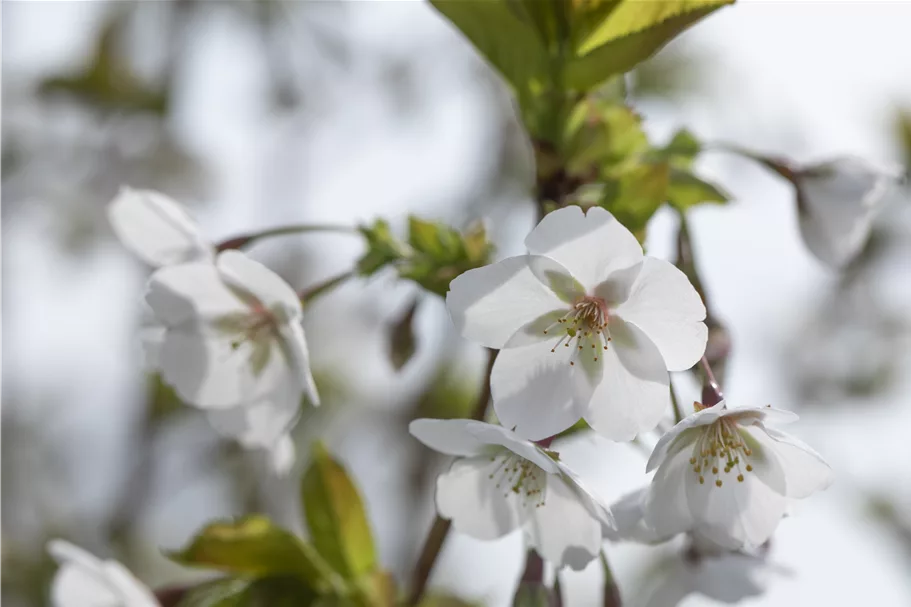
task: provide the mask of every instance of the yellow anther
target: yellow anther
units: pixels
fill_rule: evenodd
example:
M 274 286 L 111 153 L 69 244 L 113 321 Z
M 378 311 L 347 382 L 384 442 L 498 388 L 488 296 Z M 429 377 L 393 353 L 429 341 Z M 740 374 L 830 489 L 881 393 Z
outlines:
M 738 482 L 744 482 L 744 478 L 743 474 L 739 474 L 737 478 Z
M 721 479 L 717 479 L 715 482 L 716 486 L 718 487 L 722 487 L 723 483 Z

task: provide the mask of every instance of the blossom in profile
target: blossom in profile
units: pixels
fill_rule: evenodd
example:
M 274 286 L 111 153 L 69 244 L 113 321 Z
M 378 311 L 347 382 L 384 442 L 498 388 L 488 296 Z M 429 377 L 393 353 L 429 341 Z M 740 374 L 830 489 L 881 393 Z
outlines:
M 573 472 L 561 462 L 556 454 L 520 437 L 503 427 L 478 421 L 461 419 L 445 420 L 419 419 L 409 425 L 410 433 L 430 448 L 457 457 L 448 471 L 437 478 L 435 502 L 440 516 L 451 520 L 456 530 L 481 540 L 494 540 L 522 528 L 529 546 L 556 567 L 583 568 L 600 553 L 603 534 L 614 526 L 610 512 L 584 488 Z
M 528 253 L 463 273 L 451 282 L 446 302 L 455 326 L 464 337 L 490 348 L 500 349 L 490 378 L 494 407 L 501 424 L 534 441 L 553 436 L 584 418 L 594 430 L 612 440 L 625 441 L 655 427 L 669 406 L 668 371 L 691 368 L 706 349 L 705 305 L 685 275 L 668 262 L 644 256 L 638 240 L 606 210 L 596 207 L 586 211 L 573 205 L 547 214 L 525 241 Z
M 61 540 L 52 540 L 47 547 L 49 553 L 59 565 L 51 586 L 51 602 L 54 607 L 159 607 L 159 603 L 149 589 L 138 580 L 121 564 L 112 560 L 101 560 L 88 552 L 68 542 Z
M 789 500 L 805 498 L 829 486 L 833 479 L 832 470 L 819 454 L 793 436 L 766 426 L 768 422 L 784 422 L 796 420 L 795 414 L 769 407 L 728 409 L 722 400 L 713 407 L 703 408 L 697 404 L 696 411 L 676 425 L 658 441 L 647 464 L 647 471 L 657 470 L 648 489 L 639 499 L 643 509 L 641 527 L 636 531 L 648 534 L 657 540 L 685 532 L 728 549 L 757 547 L 769 540 L 785 513 Z
M 796 187 L 799 224 L 803 239 L 810 251 L 827 266 L 837 269 L 844 267 L 859 254 L 868 240 L 874 218 L 898 192 L 898 172 L 875 168 L 859 158 L 845 157 L 798 169 L 786 169 L 783 173 Z

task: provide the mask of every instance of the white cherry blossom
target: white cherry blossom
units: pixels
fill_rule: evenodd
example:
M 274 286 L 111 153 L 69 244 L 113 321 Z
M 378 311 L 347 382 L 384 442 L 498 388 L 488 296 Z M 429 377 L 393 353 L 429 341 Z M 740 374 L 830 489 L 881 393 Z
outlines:
M 572 205 L 548 214 L 525 240 L 528 253 L 469 271 L 452 280 L 446 302 L 454 324 L 464 337 L 490 348 L 501 349 L 490 377 L 494 406 L 500 422 L 528 439 L 539 440 L 556 434 L 583 418 L 599 433 L 614 440 L 628 440 L 656 426 L 669 405 L 668 370 L 685 370 L 702 356 L 706 345 L 705 306 L 685 275 L 668 262 L 644 256 L 637 239 L 608 212 L 598 207 L 586 211 Z
M 857 158 L 845 157 L 790 172 L 790 178 L 797 190 L 797 201 L 800 231 L 807 246 L 818 259 L 830 267 L 838 269 L 850 262 L 863 248 L 869 236 L 873 220 L 877 214 L 898 191 L 897 171 L 877 169 Z
M 267 450 L 273 470 L 284 474 L 294 462 L 294 446 L 288 432 L 298 417 L 302 395 L 306 395 L 312 404 L 319 404 L 309 367 L 307 347 L 300 324 L 301 304 L 292 288 L 270 270 L 233 250 L 216 256 L 215 246 L 208 242 L 181 205 L 161 193 L 124 187 L 107 208 L 112 227 L 125 246 L 146 262 L 160 268 L 152 276 L 142 316 L 141 336 L 147 369 L 160 372 L 186 403 L 208 410 L 209 421 L 219 433 L 239 441 L 245 447 Z
M 51 602 L 54 607 L 159 607 L 159 603 L 149 589 L 138 580 L 120 563 L 110 560 L 102 560 L 74 545 L 61 540 L 54 540 L 48 543 L 48 551 L 60 566 L 55 575 L 51 588 Z
M 460 419 L 452 420 L 418 419 L 409 425 L 410 433 L 430 448 L 457 457 L 448 471 L 437 477 L 436 504 L 440 516 L 451 520 L 455 529 L 478 539 L 494 540 L 522 527 L 529 545 L 556 567 L 568 566 L 577 570 L 583 568 L 600 553 L 603 534 L 614 525 L 611 515 L 581 484 L 578 478 L 559 460 L 557 455 L 521 438 L 507 428 L 478 421 Z
M 790 499 L 804 498 L 827 487 L 833 480 L 832 470 L 819 454 L 794 437 L 766 426 L 766 422 L 786 422 L 796 420 L 795 414 L 769 407 L 728 409 L 722 401 L 710 408 L 697 407 L 697 411 L 677 424 L 658 441 L 647 464 L 647 471 L 657 470 L 642 503 L 644 507 L 643 525 L 654 538 L 667 538 L 678 533 L 688 532 L 728 549 L 759 546 L 770 538 L 786 511 Z

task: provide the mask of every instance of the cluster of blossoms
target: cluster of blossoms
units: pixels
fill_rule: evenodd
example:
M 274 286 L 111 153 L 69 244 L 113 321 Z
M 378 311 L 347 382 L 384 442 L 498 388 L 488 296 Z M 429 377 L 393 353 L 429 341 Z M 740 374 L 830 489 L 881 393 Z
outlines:
M 818 454 L 792 437 L 765 426 L 765 421 L 795 419 L 793 414 L 772 409 L 727 408 L 723 401 L 708 409 L 700 406 L 657 441 L 646 471 L 657 470 L 649 487 L 609 508 L 597 502 L 554 452 L 541 446 L 583 418 L 597 433 L 616 441 L 628 441 L 656 427 L 669 409 L 669 372 L 690 369 L 703 355 L 707 340 L 704 304 L 686 276 L 667 261 L 644 256 L 637 239 L 605 209 L 569 207 L 549 213 L 526 238 L 527 254 L 464 273 L 452 281 L 446 302 L 454 323 L 464 337 L 499 351 L 489 380 L 494 408 L 502 427 L 477 422 L 417 420 L 410 431 L 426 445 L 458 458 L 437 481 L 437 510 L 459 530 L 481 539 L 495 538 L 522 527 L 530 545 L 556 567 L 582 568 L 599 554 L 603 538 L 658 542 L 685 532 L 725 549 L 750 549 L 767 542 L 783 516 L 788 499 L 805 497 L 831 483 L 831 471 Z
M 554 566 L 581 569 L 599 555 L 604 539 L 658 543 L 686 533 L 699 558 L 684 559 L 672 573 L 686 582 L 667 586 L 670 592 L 700 592 L 721 600 L 732 601 L 732 590 L 699 563 L 707 560 L 745 582 L 746 594 L 759 592 L 756 576 L 772 570 L 757 554 L 771 537 L 790 503 L 829 486 L 833 473 L 821 456 L 797 439 L 765 424 L 795 421 L 795 414 L 771 408 L 728 408 L 723 400 L 712 406 L 701 406 L 658 439 L 645 470 L 655 473 L 649 485 L 606 507 L 550 447 L 553 439 L 582 419 L 596 432 L 614 441 L 629 441 L 658 427 L 670 406 L 670 372 L 688 370 L 703 356 L 707 341 L 705 305 L 685 275 L 669 262 L 645 256 L 637 239 L 606 210 L 572 206 L 548 213 L 525 241 L 528 253 L 463 273 L 451 282 L 446 303 L 455 327 L 465 338 L 498 352 L 488 381 L 498 424 L 469 420 L 414 420 L 408 429 L 424 445 L 457 458 L 436 484 L 436 510 L 460 532 L 488 541 L 521 529 L 529 545 Z M 214 429 L 248 447 L 268 450 L 273 468 L 281 474 L 290 468 L 296 455 L 289 434 L 303 402 L 319 405 L 303 331 L 301 298 L 280 276 L 236 250 L 217 251 L 181 206 L 158 192 L 123 189 L 109 206 L 110 223 L 124 245 L 153 268 L 145 296 L 143 341 L 148 369 L 158 373 L 186 403 L 204 410 Z M 858 253 L 869 233 L 871 220 L 892 178 L 847 160 L 802 170 L 776 166 L 797 188 L 801 230 L 810 249 L 827 265 L 842 266 Z M 61 565 L 51 593 L 57 607 L 96 606 L 157 607 L 153 594 L 117 562 L 103 561 L 65 542 L 55 541 L 47 549 Z M 649 604 L 670 604 L 660 586 Z

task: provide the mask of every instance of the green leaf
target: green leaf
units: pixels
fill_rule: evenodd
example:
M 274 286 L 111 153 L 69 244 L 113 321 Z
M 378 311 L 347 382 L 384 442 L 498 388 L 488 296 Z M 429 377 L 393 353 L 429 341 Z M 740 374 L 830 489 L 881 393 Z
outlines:
M 259 515 L 249 515 L 233 521 L 215 522 L 208 525 L 198 533 L 188 547 L 166 555 L 172 560 L 182 565 L 212 569 L 253 578 L 284 575 L 297 577 L 317 590 L 323 590 L 333 586 L 335 576 L 314 548 L 289 532 L 275 525 L 266 517 Z
M 334 460 L 322 444 L 317 441 L 313 450 L 313 461 L 302 479 L 301 490 L 305 516 L 312 541 L 319 552 L 334 570 L 349 580 L 355 580 L 374 571 L 377 566 L 377 559 L 369 523 L 360 495 L 344 468 Z
M 366 253 L 357 261 L 357 272 L 363 276 L 370 276 L 389 264 L 394 263 L 408 255 L 407 247 L 392 235 L 388 222 L 379 218 L 371 226 L 359 226 L 359 230 L 366 240 Z
M 233 578 L 224 578 L 201 584 L 190 591 L 178 602 L 178 607 L 245 607 L 247 603 L 248 593 L 253 582 L 249 580 Z
M 523 9 L 533 3 L 502 0 L 466 1 L 461 0 L 431 0 L 431 4 L 460 30 L 489 62 L 495 68 L 519 91 L 527 90 L 531 82 L 541 81 L 550 69 L 550 61 L 541 32 L 541 15 L 530 14 Z
M 411 254 L 399 266 L 399 273 L 402 278 L 413 280 L 426 289 L 440 295 L 445 295 L 452 280 L 463 272 L 486 264 L 493 249 L 487 239 L 483 224 L 479 222 L 475 224 L 463 235 L 456 230 L 443 224 L 425 221 L 413 216 L 409 218 L 409 232 L 408 241 L 412 248 Z
M 692 163 L 696 156 L 700 153 L 702 148 L 701 144 L 691 132 L 686 129 L 680 129 L 675 134 L 667 145 L 659 151 L 660 157 L 671 162 L 674 165 L 688 168 Z
M 644 2 L 640 0 L 624 0 L 611 10 L 600 24 L 579 46 L 576 58 L 566 64 L 563 79 L 566 85 L 577 90 L 587 91 L 614 75 L 626 72 L 655 53 L 668 42 L 692 24 L 724 5 L 731 4 L 734 0 L 667 0 L 659 2 Z
M 606 192 L 601 205 L 612 213 L 616 218 L 642 241 L 645 235 L 645 229 L 649 220 L 665 200 L 669 181 L 669 166 L 665 163 L 659 164 L 641 164 L 621 175 Z
M 648 151 L 649 143 L 646 135 L 641 126 L 641 117 L 627 106 L 589 98 L 580 102 L 574 109 L 566 127 L 563 155 L 568 173 L 584 177 L 612 171 L 621 165 L 637 161 L 641 155 Z
M 388 355 L 394 369 L 398 371 L 402 369 L 412 357 L 416 350 L 416 339 L 413 324 L 414 317 L 420 300 L 415 298 L 404 314 L 389 326 L 389 346 Z
M 695 205 L 702 203 L 725 203 L 729 201 L 729 197 L 721 188 L 702 179 L 685 170 L 672 168 L 670 172 L 670 178 L 667 190 L 667 200 L 675 208 L 681 211 L 685 211 Z

